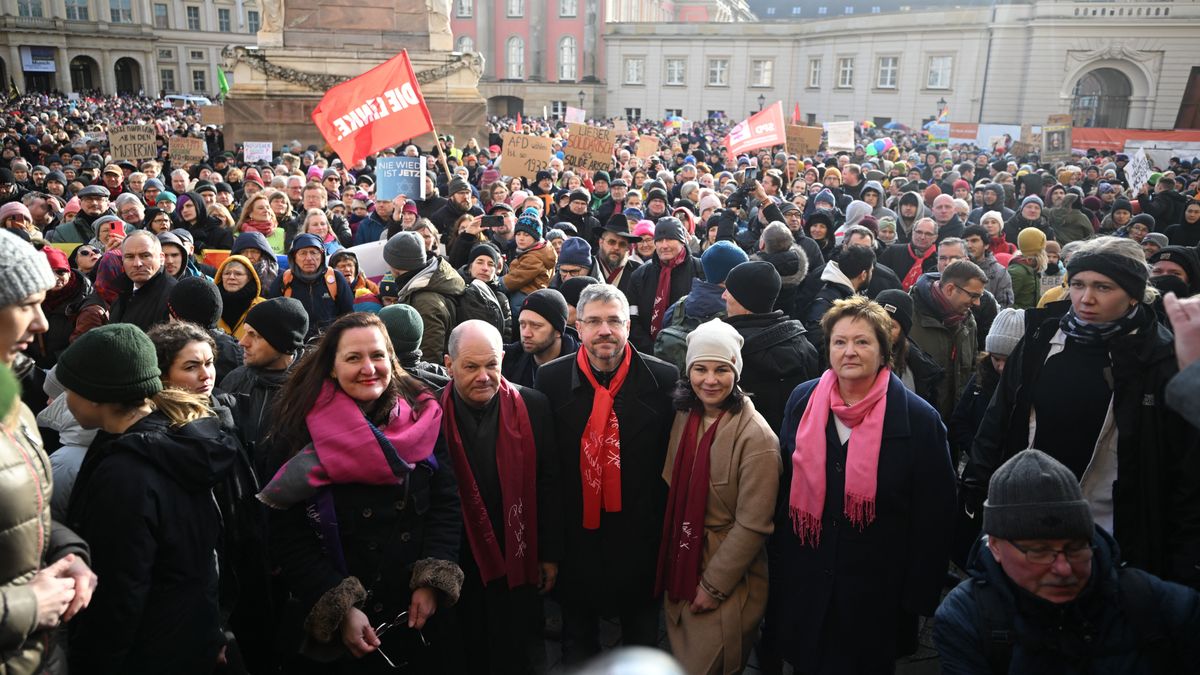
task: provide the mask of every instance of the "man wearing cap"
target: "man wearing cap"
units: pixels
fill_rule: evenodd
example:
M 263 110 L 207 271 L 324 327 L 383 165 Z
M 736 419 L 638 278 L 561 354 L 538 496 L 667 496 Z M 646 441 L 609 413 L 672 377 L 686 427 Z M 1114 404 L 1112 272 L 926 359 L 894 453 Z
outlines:
M 1122 564 L 1121 553 L 1112 537 L 1096 524 L 1071 470 L 1038 449 L 1025 449 L 1004 463 L 991 478 L 983 511 L 984 540 L 977 543 L 969 568 L 971 578 L 959 584 L 937 609 L 933 635 L 944 673 L 1190 673 L 1200 656 L 1200 593 Z
M 305 233 L 299 235 L 293 240 L 288 254 L 289 268 L 277 277 L 268 293 L 268 297 L 293 297 L 300 301 L 309 315 L 308 338 L 318 335 L 337 318 L 353 311 L 354 292 L 343 274 L 328 266 L 323 242 L 314 235 Z
M 629 256 L 632 248 L 641 238 L 631 232 L 628 218 L 621 212 L 614 212 L 601 229 L 597 231 L 598 237 L 595 247 L 596 255 L 591 275 L 604 283 L 615 285 L 629 298 L 631 293 L 634 272 L 642 264 Z
M 72 221 L 63 223 L 51 231 L 46 233 L 46 240 L 53 243 L 88 243 L 95 239 L 98 233 L 94 225 L 94 221 L 102 216 L 110 214 L 109 205 L 109 191 L 100 185 L 91 185 L 79 191 L 77 195 L 81 209 Z
M 117 282 L 120 292 L 111 309 L 110 323 L 132 323 L 146 332 L 154 325 L 170 320 L 168 297 L 178 281 L 163 270 L 163 250 L 157 237 L 147 231 L 139 230 L 128 236 L 121 244 L 123 270 L 124 274 Z
M 654 237 L 655 252 L 652 258 L 635 271 L 629 292 L 631 327 L 629 340 L 641 351 L 652 354 L 655 338 L 664 326 L 667 309 L 689 291 L 694 278 L 703 278 L 703 269 L 699 261 L 687 249 L 688 235 L 683 225 L 677 218 L 667 216 L 660 219 L 655 226 Z
M 421 236 L 414 231 L 401 231 L 392 236 L 384 246 L 383 257 L 390 270 L 380 282 L 381 294 L 385 293 L 385 286 L 390 285 L 395 288 L 397 302 L 406 303 L 417 309 L 423 323 L 423 332 L 420 349 L 423 359 L 437 364 L 444 357 L 448 335 L 458 321 L 456 298 L 464 293 L 466 285 L 462 277 L 446 259 L 440 256 L 428 257 Z
M 625 209 L 628 184 L 624 179 L 619 177 L 612 180 L 608 185 L 609 193 L 592 211 L 599 223 L 606 223 L 613 213 L 620 213 Z M 585 232 L 582 236 L 588 236 Z
M 572 355 L 579 349 L 579 343 L 566 329 L 568 306 L 562 294 L 556 289 L 542 289 L 528 295 L 521 306 L 517 323 L 519 332 L 517 340 L 504 346 L 503 375 L 510 381 L 523 386 L 532 386 L 539 367 L 563 355 Z
M 458 218 L 465 214 L 480 216 L 484 214 L 483 210 L 477 203 L 470 185 L 465 180 L 456 177 L 449 182 L 447 188 L 448 203 L 429 216 L 430 221 L 437 227 L 439 232 L 449 234 Z
M 124 181 L 125 174 L 120 167 L 114 164 L 110 164 L 105 167 L 101 176 L 103 187 L 107 190 L 110 201 L 115 199 L 120 195 L 127 191 Z

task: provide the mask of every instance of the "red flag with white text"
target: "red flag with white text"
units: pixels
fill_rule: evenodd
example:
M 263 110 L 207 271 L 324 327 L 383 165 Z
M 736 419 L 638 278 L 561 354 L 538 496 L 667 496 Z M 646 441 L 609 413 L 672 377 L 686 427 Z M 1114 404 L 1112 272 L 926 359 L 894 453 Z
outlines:
M 786 143 L 786 126 L 781 101 L 777 101 L 769 107 L 751 116 L 734 127 L 724 139 L 724 143 L 731 157 L 735 159 L 739 154 L 757 149 Z
M 400 54 L 358 77 L 330 89 L 313 112 L 312 118 L 325 139 L 347 166 L 351 165 L 382 149 L 431 131 L 433 124 L 408 57 L 404 49 Z

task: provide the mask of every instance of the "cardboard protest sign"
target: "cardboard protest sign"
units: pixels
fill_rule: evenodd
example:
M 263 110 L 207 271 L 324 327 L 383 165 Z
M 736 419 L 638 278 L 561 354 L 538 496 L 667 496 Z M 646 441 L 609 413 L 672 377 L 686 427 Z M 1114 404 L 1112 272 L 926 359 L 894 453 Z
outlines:
M 789 154 L 794 154 L 800 157 L 813 155 L 819 150 L 823 128 L 793 125 L 786 125 L 786 146 Z
M 776 103 L 751 116 L 731 129 L 724 142 L 730 156 L 735 158 L 740 154 L 757 149 L 786 144 L 786 133 L 781 101 Z
M 827 149 L 832 152 L 843 151 L 853 152 L 855 148 L 855 135 L 854 131 L 856 123 L 853 121 L 839 121 L 825 123 L 824 127 L 828 134 Z
M 206 125 L 221 125 L 225 124 L 225 110 L 223 105 L 219 104 L 204 106 L 199 108 L 202 123 Z
M 1136 154 L 1131 157 L 1129 162 L 1125 168 L 1125 173 L 1129 184 L 1130 190 L 1136 194 L 1142 187 L 1148 183 L 1150 176 L 1153 171 L 1149 158 L 1143 148 L 1139 148 Z
M 613 158 L 614 133 L 612 129 L 601 127 L 593 127 L 571 122 L 568 126 L 569 132 L 569 143 L 564 149 L 564 165 L 588 171 L 606 171 L 612 167 Z
M 110 151 L 114 161 L 128 160 L 134 162 L 157 158 L 155 127 L 151 125 L 126 125 L 110 129 L 108 136 Z
M 618 134 L 624 134 L 628 133 L 629 129 L 628 123 L 624 118 L 619 118 L 614 121 L 613 127 L 614 131 Z
M 538 171 L 547 168 L 551 156 L 552 142 L 550 138 L 505 132 L 501 134 L 503 144 L 501 164 L 506 175 L 517 176 L 524 178 L 532 185 Z
M 637 145 L 637 149 L 636 156 L 643 159 L 647 159 L 655 155 L 659 151 L 660 142 L 658 138 L 651 136 L 640 136 Z
M 168 147 L 173 165 L 182 166 L 203 162 L 207 155 L 206 145 L 204 139 L 174 136 L 170 138 Z
M 248 164 L 254 163 L 260 161 L 271 162 L 273 155 L 273 142 L 268 141 L 264 142 L 248 141 L 243 144 L 244 154 L 244 161 Z
M 425 199 L 425 157 L 396 156 L 379 158 L 376 165 L 376 198 L 390 200 L 399 195 L 404 195 L 412 200 Z

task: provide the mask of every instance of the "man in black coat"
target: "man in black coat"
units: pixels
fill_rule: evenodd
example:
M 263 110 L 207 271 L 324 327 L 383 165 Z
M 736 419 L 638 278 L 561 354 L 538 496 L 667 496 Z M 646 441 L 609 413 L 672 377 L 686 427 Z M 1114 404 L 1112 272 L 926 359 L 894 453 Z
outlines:
M 555 289 L 548 288 L 536 291 L 527 296 L 517 317 L 518 333 L 516 341 L 504 346 L 503 376 L 514 384 L 531 387 L 540 366 L 564 355 L 572 355 L 579 349 L 579 343 L 566 329 L 568 314 L 568 304 L 561 292 Z
M 725 321 L 742 335 L 744 342 L 741 352 L 744 360 L 740 386 L 754 397 L 755 407 L 777 434 L 783 421 L 785 401 L 797 385 L 820 375 L 817 349 L 807 340 L 805 328 L 799 321 L 790 319 L 780 310 L 771 310 L 781 287 L 781 278 L 770 262 L 752 261 L 735 266 L 726 279 L 724 297 L 727 310 Z
M 809 340 L 817 347 L 819 360 L 822 366 L 826 365 L 825 337 L 820 327 L 821 319 L 837 300 L 841 300 L 862 292 L 869 284 L 875 263 L 874 251 L 866 246 L 852 245 L 843 252 L 839 259 L 826 264 L 821 276 L 823 285 L 815 298 L 804 313 L 804 327 L 808 334 Z
M 458 218 L 467 214 L 478 216 L 484 215 L 482 208 L 477 204 L 470 185 L 460 178 L 455 178 L 449 182 L 447 189 L 448 202 L 428 217 L 442 236 L 443 243 L 447 243 L 456 233 L 450 232 Z
M 659 604 L 653 594 L 667 490 L 662 474 L 673 415 L 671 393 L 679 377 L 676 367 L 637 351 L 628 341 L 631 322 L 625 296 L 611 284 L 594 284 L 584 289 L 577 306 L 582 351 L 546 364 L 538 372 L 536 386 L 552 403 L 555 434 L 560 451 L 563 490 L 564 550 L 560 568 L 559 596 L 563 607 L 564 659 L 569 665 L 582 662 L 599 652 L 598 623 L 600 615 L 618 616 L 625 645 L 657 645 Z M 595 423 L 588 425 L 594 409 L 601 411 Z
M 131 323 L 146 331 L 154 325 L 169 320 L 168 299 L 178 280 L 163 271 L 163 254 L 161 245 L 156 237 L 147 231 L 136 231 L 128 236 L 122 243 L 124 278 L 119 280 L 123 288 L 110 311 L 110 323 Z
M 653 353 L 654 338 L 662 327 L 666 309 L 691 290 L 693 278 L 704 278 L 700 260 L 691 255 L 687 248 L 688 234 L 679 219 L 666 215 L 656 223 L 654 236 L 655 252 L 653 258 L 642 265 L 635 271 L 628 296 L 632 323 L 630 340 L 640 352 Z M 656 302 L 659 280 L 664 272 L 670 275 L 664 301 Z
M 616 285 L 632 303 L 631 294 L 634 272 L 642 264 L 630 258 L 631 248 L 641 239 L 630 231 L 628 218 L 622 213 L 614 213 L 606 222 L 603 228 L 598 231 L 595 260 L 590 275 L 601 282 Z
M 562 551 L 562 517 L 558 452 L 553 440 L 549 402 L 541 392 L 507 382 L 502 376 L 503 342 L 497 329 L 484 321 L 473 320 L 462 323 L 451 332 L 446 365 L 453 382 L 441 393 L 444 432 L 455 469 L 463 507 L 464 525 L 459 561 L 465 576 L 460 598 L 455 608 L 464 663 L 463 673 L 529 673 L 545 671 L 544 616 L 541 595 L 555 588 Z

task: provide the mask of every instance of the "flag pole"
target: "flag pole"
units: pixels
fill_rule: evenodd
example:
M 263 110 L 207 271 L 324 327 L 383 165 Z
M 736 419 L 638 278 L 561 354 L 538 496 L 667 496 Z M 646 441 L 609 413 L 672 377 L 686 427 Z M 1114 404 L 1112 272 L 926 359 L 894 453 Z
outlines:
M 439 156 L 444 171 L 445 171 L 448 183 L 452 177 L 448 164 L 446 157 L 448 152 L 441 145 L 441 136 L 437 130 L 436 125 L 433 121 L 432 115 L 429 116 L 431 129 L 435 137 L 435 144 L 439 151 Z

